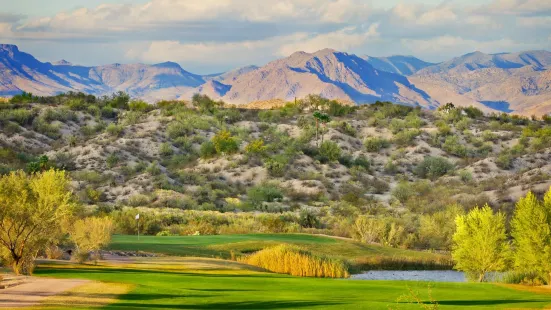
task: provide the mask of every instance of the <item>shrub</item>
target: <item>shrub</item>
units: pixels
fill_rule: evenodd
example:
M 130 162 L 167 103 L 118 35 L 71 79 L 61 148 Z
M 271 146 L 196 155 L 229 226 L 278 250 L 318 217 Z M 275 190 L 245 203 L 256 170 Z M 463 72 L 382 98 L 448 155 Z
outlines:
M 330 161 L 337 161 L 339 158 L 341 154 L 341 150 L 338 144 L 334 142 L 330 141 L 325 141 L 320 145 L 319 150 L 319 154 L 323 157 Z
M 480 118 L 485 115 L 484 114 L 480 109 L 472 106 L 469 107 L 463 108 L 463 111 L 466 113 L 468 117 L 473 119 Z
M 171 144 L 169 143 L 162 143 L 159 148 L 159 154 L 162 156 L 171 156 L 174 152 L 174 151 Z
M 502 151 L 498 156 L 495 161 L 495 163 L 498 167 L 502 169 L 507 170 L 511 169 L 513 166 L 513 158 L 509 151 Z
M 264 140 L 260 138 L 250 142 L 245 148 L 245 151 L 250 154 L 258 155 L 262 155 L 266 152 L 267 148 L 264 144 Z
M 116 137 L 120 136 L 123 130 L 123 126 L 122 125 L 118 125 L 114 123 L 110 123 L 106 128 L 105 131 L 110 135 Z
M 317 214 L 311 209 L 309 208 L 303 208 L 300 212 L 299 219 L 299 223 L 301 227 L 308 228 L 318 228 L 320 225 L 320 221 Z
M 254 206 L 258 206 L 265 202 L 273 202 L 282 199 L 283 195 L 279 187 L 273 184 L 262 184 L 264 185 L 259 185 L 251 188 L 247 191 L 247 195 L 249 200 Z
M 457 136 L 447 136 L 445 142 L 442 147 L 447 153 L 460 157 L 466 157 L 468 153 L 468 151 L 466 147 L 459 141 L 459 137 Z
M 435 179 L 446 174 L 454 169 L 454 165 L 445 158 L 441 157 L 425 157 L 423 161 L 414 169 L 417 175 L 422 178 L 426 178 Z
M 365 147 L 368 152 L 377 152 L 384 148 L 386 148 L 390 146 L 390 142 L 387 140 L 383 138 L 373 137 L 375 138 L 370 138 L 366 139 L 364 143 Z
M 200 156 L 205 159 L 213 157 L 216 155 L 216 149 L 213 142 L 209 141 L 205 141 L 205 142 L 201 144 L 200 151 Z
M 467 183 L 471 181 L 473 177 L 471 172 L 468 170 L 464 169 L 459 171 L 458 170 L 458 174 L 462 182 Z
M 154 161 L 147 167 L 146 172 L 153 176 L 160 175 L 162 171 L 157 161 Z
M 199 110 L 204 113 L 208 113 L 213 114 L 216 110 L 218 108 L 224 104 L 221 102 L 216 102 L 210 98 L 206 95 L 199 94 L 195 94 L 192 98 L 192 102 L 193 106 L 197 108 Z
M 347 265 L 342 261 L 315 255 L 307 251 L 297 247 L 288 245 L 281 245 L 274 247 L 265 249 L 239 260 L 250 265 L 260 267 L 273 272 L 304 277 L 344 278 L 348 278 L 350 276 Z
M 441 120 L 440 120 L 435 123 L 435 124 L 438 129 L 439 133 L 440 134 L 445 136 L 451 134 L 451 128 L 445 121 Z
M 408 130 L 404 130 L 394 135 L 393 142 L 397 144 L 399 146 L 405 146 L 412 145 L 415 138 L 421 134 L 421 131 L 417 129 L 412 129 Z
M 285 173 L 289 160 L 286 156 L 282 155 L 277 155 L 267 159 L 264 162 L 264 166 L 268 171 L 268 172 L 271 176 L 278 177 L 283 176 Z
M 130 111 L 148 112 L 148 111 L 152 110 L 153 106 L 143 101 L 139 100 L 135 101 L 133 101 L 129 103 L 128 107 Z
M 233 137 L 232 137 L 230 132 L 226 130 L 222 130 L 213 137 L 212 142 L 217 153 L 222 154 L 233 154 L 239 150 L 239 146 L 237 140 Z
M 126 125 L 134 125 L 140 123 L 144 117 L 144 112 L 138 111 L 129 111 L 125 113 L 122 122 Z
M 120 159 L 117 155 L 113 153 L 114 154 L 110 154 L 106 159 L 106 163 L 108 168 L 112 168 L 118 164 Z
M 258 113 L 259 120 L 263 122 L 272 123 L 278 122 L 280 120 L 281 116 L 281 112 L 276 110 L 277 111 L 269 110 L 263 110 Z

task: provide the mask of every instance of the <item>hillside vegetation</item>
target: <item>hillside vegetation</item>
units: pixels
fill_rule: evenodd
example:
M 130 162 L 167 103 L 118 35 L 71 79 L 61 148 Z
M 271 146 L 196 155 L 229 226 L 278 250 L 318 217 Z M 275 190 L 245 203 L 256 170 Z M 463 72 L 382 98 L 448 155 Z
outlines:
M 449 104 L 434 112 L 380 101 L 372 105 L 350 107 L 315 96 L 271 110 L 240 109 L 226 106 L 203 95 L 194 96 L 192 102 L 162 101 L 155 105 L 132 100 L 124 93 L 102 98 L 74 93 L 52 97 L 36 97 L 25 93 L 0 104 L 0 171 L 5 174 L 18 168 L 33 172 L 55 167 L 69 171 L 73 190 L 84 207 L 79 212 L 90 215 L 109 215 L 114 221 L 116 233 L 136 234 L 135 214 L 140 213 L 141 232 L 150 235 L 171 235 L 303 232 L 329 234 L 394 247 L 449 250 L 456 216 L 486 203 L 510 217 L 516 200 L 531 189 L 538 195 L 549 188 L 551 132 L 548 119 L 532 119 L 504 114 L 485 115 L 477 108 L 457 108 Z

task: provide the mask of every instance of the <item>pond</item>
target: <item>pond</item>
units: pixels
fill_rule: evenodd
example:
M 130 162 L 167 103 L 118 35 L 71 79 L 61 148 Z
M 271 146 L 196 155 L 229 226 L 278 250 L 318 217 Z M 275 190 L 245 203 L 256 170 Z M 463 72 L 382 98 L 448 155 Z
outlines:
M 463 272 L 453 271 L 449 270 L 445 271 L 431 270 L 415 270 L 413 271 L 370 271 L 359 274 L 352 275 L 350 279 L 355 280 L 390 280 L 413 281 L 421 281 L 444 282 L 466 282 L 466 278 Z

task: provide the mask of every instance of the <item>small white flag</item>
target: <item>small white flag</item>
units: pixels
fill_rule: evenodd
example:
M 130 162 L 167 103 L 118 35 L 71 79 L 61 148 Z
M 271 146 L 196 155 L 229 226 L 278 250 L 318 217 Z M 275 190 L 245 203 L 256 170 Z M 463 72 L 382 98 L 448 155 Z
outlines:
M 139 220 L 140 216 L 138 213 L 135 217 L 136 220 Z

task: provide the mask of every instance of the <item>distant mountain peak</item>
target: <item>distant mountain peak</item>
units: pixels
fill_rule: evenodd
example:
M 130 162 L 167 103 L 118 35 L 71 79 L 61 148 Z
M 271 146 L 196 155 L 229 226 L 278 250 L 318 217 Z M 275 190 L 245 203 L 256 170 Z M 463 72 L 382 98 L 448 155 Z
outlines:
M 74 65 L 70 62 L 66 60 L 63 59 L 52 63 L 54 66 L 70 66 Z
M 182 69 L 182 68 L 179 64 L 175 62 L 174 62 L 169 61 L 161 63 L 152 65 L 155 67 L 167 68 L 171 68 Z
M 19 50 L 17 46 L 12 44 L 0 44 L 0 50 L 13 51 L 19 52 Z

